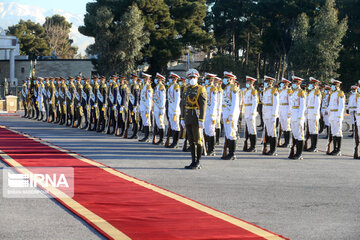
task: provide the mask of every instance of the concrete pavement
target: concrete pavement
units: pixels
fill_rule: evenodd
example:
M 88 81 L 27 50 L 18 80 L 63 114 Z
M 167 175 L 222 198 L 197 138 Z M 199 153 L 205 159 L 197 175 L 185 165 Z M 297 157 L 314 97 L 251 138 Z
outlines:
M 202 163 L 203 169 L 196 171 L 185 170 L 182 168 L 190 162 L 190 153 L 184 153 L 179 149 L 168 149 L 148 143 L 141 143 L 136 140 L 126 140 L 112 136 L 25 119 L 16 116 L 10 117 L 0 117 L 0 124 L 24 132 L 80 154 L 86 157 L 108 165 L 120 171 L 177 193 L 292 239 L 360 239 L 360 160 L 354 160 L 350 157 L 353 153 L 354 140 L 346 137 L 343 141 L 343 153 L 348 156 L 337 157 L 327 156 L 324 152 L 312 153 L 305 153 L 303 161 L 295 161 L 287 159 L 289 149 L 278 149 L 279 157 L 267 157 L 257 153 L 244 153 L 240 151 L 243 145 L 243 139 L 238 142 L 237 161 L 220 161 L 222 147 L 216 147 L 217 157 L 204 157 Z M 8 199 L 0 198 L 1 209 L 0 214 L 7 217 L 0 218 L 0 239 L 26 238 L 27 234 L 32 234 L 29 239 L 97 239 L 101 237 L 80 220 L 50 199 Z M 326 140 L 320 140 L 319 149 L 326 150 Z M 262 149 L 258 140 L 258 150 Z M 37 223 L 35 219 L 43 219 Z

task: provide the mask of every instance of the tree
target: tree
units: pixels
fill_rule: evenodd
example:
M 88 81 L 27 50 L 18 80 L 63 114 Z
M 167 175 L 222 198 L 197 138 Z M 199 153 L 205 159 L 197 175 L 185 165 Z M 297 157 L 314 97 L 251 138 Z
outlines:
M 212 38 L 203 29 L 203 19 L 206 13 L 206 9 L 205 0 L 194 1 L 192 0 L 185 0 L 181 1 L 175 0 L 120 0 L 116 1 L 105 0 L 87 3 L 87 13 L 85 14 L 84 25 L 78 28 L 83 35 L 95 37 L 99 30 L 98 25 L 101 24 L 106 28 L 99 31 L 106 31 L 107 28 L 112 28 L 113 24 L 119 21 L 132 3 L 136 3 L 141 12 L 141 15 L 144 22 L 144 32 L 148 32 L 150 41 L 142 49 L 143 55 L 143 59 L 150 64 L 149 72 L 153 74 L 156 72 L 164 72 L 169 61 L 177 59 L 181 56 L 185 48 L 189 45 L 200 48 L 205 48 L 211 44 Z M 106 8 L 113 17 L 104 19 L 99 19 L 96 17 L 97 11 L 102 8 Z M 98 20 L 107 21 L 99 24 Z
M 336 78 L 340 75 L 336 72 L 339 68 L 340 64 L 337 60 L 339 56 L 339 53 L 342 48 L 342 40 L 346 33 L 347 29 L 347 19 L 342 19 L 339 23 L 338 16 L 338 12 L 335 8 L 335 0 L 327 0 L 324 6 L 320 8 L 319 15 L 315 17 L 314 21 L 312 42 L 315 44 L 314 48 L 312 62 L 310 66 L 310 74 L 317 76 L 321 80 L 328 81 L 332 78 Z
M 102 7 L 98 9 L 96 14 L 94 17 L 94 21 L 96 21 L 96 25 L 95 43 L 89 47 L 88 52 L 91 54 L 96 54 L 98 58 L 97 61 L 96 66 L 99 72 L 106 75 L 113 73 L 120 72 L 123 74 L 128 74 L 134 71 L 136 62 L 142 58 L 142 54 L 141 51 L 144 45 L 149 42 L 148 35 L 144 30 L 144 23 L 141 17 L 141 13 L 136 4 L 132 4 L 124 14 L 118 21 L 114 21 L 115 17 L 108 7 Z
M 8 27 L 7 33 L 15 36 L 19 39 L 20 47 L 20 54 L 28 55 L 30 59 L 34 59 L 38 56 L 43 56 L 50 55 L 51 51 L 46 34 L 44 28 L 40 24 L 32 22 L 31 20 L 25 21 L 21 19 L 18 24 Z
M 312 47 L 313 45 L 310 38 L 310 25 L 308 16 L 305 13 L 301 13 L 298 17 L 294 31 L 292 33 L 293 43 L 289 53 L 290 67 L 293 73 L 292 75 L 307 76 L 309 73 L 309 66 L 312 60 Z
M 51 17 L 46 17 L 45 23 L 43 25 L 45 33 L 48 38 L 49 44 L 51 48 L 59 58 L 73 58 L 77 53 L 78 48 L 73 46 L 72 47 L 73 40 L 69 36 L 70 31 L 72 24 L 66 21 L 65 17 L 56 14 Z

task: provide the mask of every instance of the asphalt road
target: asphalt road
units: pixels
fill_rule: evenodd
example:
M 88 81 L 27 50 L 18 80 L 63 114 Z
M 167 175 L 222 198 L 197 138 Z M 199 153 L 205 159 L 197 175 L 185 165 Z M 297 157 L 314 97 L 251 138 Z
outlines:
M 284 236 L 293 239 L 360 239 L 360 160 L 352 160 L 354 141 L 346 136 L 343 142 L 343 157 L 326 156 L 324 152 L 304 153 L 304 160 L 296 161 L 287 159 L 289 149 L 278 149 L 279 156 L 275 157 L 263 156 L 259 153 L 241 153 L 243 140 L 238 141 L 237 161 L 225 161 L 220 159 L 222 147 L 216 146 L 217 157 L 203 157 L 201 170 L 195 171 L 182 169 L 190 162 L 190 154 L 177 149 L 168 149 L 148 143 L 141 143 L 136 140 L 127 140 L 112 136 L 15 117 L 0 117 L 0 124 L 24 132 L 80 154 L 86 157 L 108 165 L 120 171 L 190 198 Z M 0 197 L 0 239 L 97 239 L 102 238 L 86 224 L 54 201 L 47 199 L 8 199 Z M 326 150 L 326 140 L 321 139 L 318 146 L 322 150 Z M 6 166 L 0 160 L 0 167 Z M 258 140 L 258 150 L 262 149 Z

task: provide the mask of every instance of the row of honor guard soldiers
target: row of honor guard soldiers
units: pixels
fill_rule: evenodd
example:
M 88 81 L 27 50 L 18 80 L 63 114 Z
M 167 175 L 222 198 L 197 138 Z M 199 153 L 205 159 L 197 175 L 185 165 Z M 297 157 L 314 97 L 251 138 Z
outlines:
M 140 123 L 145 136 L 138 141 L 148 142 L 151 129 L 160 137 L 159 141 L 152 140 L 154 144 L 164 144 L 165 126 L 165 116 L 169 121 L 168 134 L 172 135 L 173 143 L 166 146 L 173 148 L 177 146 L 181 129 L 185 132 L 187 143 L 189 141 L 192 163 L 185 168 L 194 169 L 200 168 L 200 159 L 202 154 L 215 155 L 214 149 L 219 140 L 221 125 L 225 134 L 225 141 L 222 159 L 234 160 L 237 143 L 239 119 L 242 114 L 245 125 L 245 138 L 243 150 L 247 152 L 255 152 L 257 139 L 256 123 L 259 93 L 254 86 L 256 78 L 246 76 L 246 88 L 240 89 L 235 75 L 229 72 L 224 72 L 224 79 L 218 78 L 215 74 L 205 73 L 204 86 L 198 84 L 199 74 L 197 70 L 192 69 L 187 73 L 186 80 L 174 73 L 170 74 L 168 87 L 165 87 L 165 77 L 157 73 L 154 80 L 155 87 L 153 90 L 151 76 L 142 72 L 142 79 L 135 75 L 130 78 L 112 76 L 108 82 L 105 77 L 81 78 L 40 78 L 24 83 L 23 92 L 26 118 L 27 117 L 100 132 L 105 131 L 109 134 L 131 138 L 137 138 Z M 306 91 L 301 88 L 302 78 L 293 76 L 291 81 L 283 78 L 279 86 L 275 87 L 275 79 L 265 75 L 262 96 L 262 113 L 264 122 L 263 141 L 263 155 L 276 155 L 276 147 L 288 147 L 292 136 L 292 143 L 289 159 L 302 159 L 302 151 L 316 152 L 319 132 L 319 121 L 322 116 L 328 131 L 329 142 L 327 154 L 340 155 L 342 135 L 342 123 L 345 106 L 345 95 L 340 89 L 340 81 L 332 79 L 331 86 L 325 86 L 323 93 L 319 87 L 320 81 L 312 77 Z M 347 107 L 355 120 L 357 105 L 356 88 Z M 131 137 L 126 135 L 130 124 L 133 124 Z M 284 144 L 280 143 L 280 136 L 284 135 Z M 311 140 L 311 147 L 307 146 L 307 140 Z M 332 141 L 334 145 L 333 150 L 329 149 Z

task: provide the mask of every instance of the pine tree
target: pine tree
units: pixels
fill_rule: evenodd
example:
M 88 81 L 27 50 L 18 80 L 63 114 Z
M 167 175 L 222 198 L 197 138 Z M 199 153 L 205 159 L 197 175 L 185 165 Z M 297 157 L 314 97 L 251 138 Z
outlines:
M 32 20 L 25 21 L 21 19 L 18 24 L 8 27 L 7 33 L 15 36 L 19 39 L 20 47 L 20 54 L 24 55 L 28 55 L 30 59 L 34 59 L 40 56 L 46 56 L 50 55 L 51 51 L 49 45 L 47 36 L 45 35 L 45 31 L 43 27 L 39 24 L 31 21 Z
M 324 81 L 328 81 L 332 78 L 336 78 L 340 75 L 336 72 L 338 71 L 340 65 L 338 61 L 339 53 L 342 48 L 342 40 L 346 33 L 347 29 L 347 18 L 344 19 L 339 22 L 338 17 L 338 12 L 335 8 L 335 0 L 326 0 L 325 5 L 320 8 L 319 15 L 314 19 L 313 36 L 312 41 L 315 45 L 313 54 L 312 63 L 310 66 L 310 74 L 316 76 L 320 79 Z

